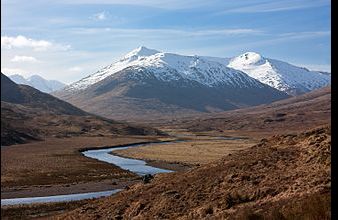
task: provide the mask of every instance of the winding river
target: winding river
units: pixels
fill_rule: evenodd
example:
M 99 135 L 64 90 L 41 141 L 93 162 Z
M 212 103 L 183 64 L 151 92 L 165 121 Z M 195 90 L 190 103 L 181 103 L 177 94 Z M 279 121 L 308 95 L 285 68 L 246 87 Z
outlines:
M 142 160 L 126 158 L 110 154 L 111 152 L 119 150 L 126 149 L 133 147 L 150 146 L 148 145 L 157 144 L 169 144 L 178 143 L 176 142 L 164 142 L 162 143 L 152 143 L 132 145 L 128 145 L 121 147 L 116 147 L 104 149 L 94 150 L 89 150 L 82 152 L 84 156 L 95 159 L 112 164 L 116 165 L 125 170 L 128 170 L 139 175 L 153 174 L 162 173 L 172 172 L 173 171 L 158 168 L 147 165 L 145 161 Z
M 131 144 L 118 147 L 114 147 L 103 149 L 95 149 L 83 151 L 82 154 L 87 157 L 90 158 L 116 165 L 123 169 L 128 170 L 135 173 L 139 175 L 163 173 L 173 172 L 174 171 L 149 166 L 146 162 L 142 160 L 126 158 L 110 154 L 113 151 L 135 147 L 148 146 L 155 144 L 168 145 L 184 141 L 169 141 L 167 142 L 158 142 L 135 144 Z M 1 206 L 25 204 L 42 203 L 58 202 L 75 201 L 79 200 L 97 198 L 111 195 L 116 193 L 122 190 L 123 189 L 95 192 L 63 195 L 59 195 L 40 197 L 15 198 L 9 199 L 1 199 Z M 214 137 L 217 139 L 227 140 L 231 140 L 242 139 L 237 137 Z
M 141 160 L 133 159 L 126 158 L 110 154 L 112 152 L 118 150 L 134 147 L 146 146 L 154 144 L 162 144 L 164 145 L 176 143 L 178 142 L 161 142 L 159 143 L 154 143 L 132 144 L 119 147 L 114 147 L 105 149 L 101 149 L 87 150 L 82 152 L 83 155 L 90 158 L 116 165 L 123 169 L 128 170 L 135 173 L 139 175 L 163 173 L 173 172 L 170 170 L 162 169 L 154 167 L 147 165 L 145 161 Z M 1 206 L 25 204 L 42 203 L 59 202 L 74 201 L 86 199 L 99 198 L 104 196 L 108 196 L 117 193 L 123 189 L 118 189 L 114 190 L 96 192 L 73 194 L 61 195 L 38 197 L 16 198 L 8 199 L 1 199 Z

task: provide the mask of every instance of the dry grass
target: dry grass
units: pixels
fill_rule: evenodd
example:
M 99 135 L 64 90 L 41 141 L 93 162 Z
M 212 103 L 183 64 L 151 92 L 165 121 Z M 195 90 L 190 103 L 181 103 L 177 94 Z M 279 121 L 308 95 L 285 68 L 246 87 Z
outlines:
M 331 123 L 331 87 L 326 87 L 303 95 L 294 97 L 269 104 L 235 110 L 197 116 L 183 118 L 154 121 L 151 125 L 161 128 L 163 127 L 175 129 L 186 129 L 193 132 L 205 132 L 207 131 L 215 133 L 224 134 L 230 132 L 242 132 L 248 134 L 253 134 L 259 137 L 263 135 L 267 137 L 276 134 L 281 134 L 286 132 L 297 132 L 315 128 Z
M 43 185 L 63 183 L 72 183 L 82 181 L 90 181 L 114 178 L 133 177 L 134 175 L 115 166 L 92 159 L 84 157 L 78 150 L 89 147 L 95 147 L 110 146 L 154 140 L 156 138 L 148 137 L 109 137 L 75 137 L 73 138 L 54 138 L 44 141 L 26 144 L 16 145 L 1 148 L 1 187 L 6 187 L 39 185 Z
M 137 184 L 113 196 L 99 201 L 95 201 L 71 212 L 56 217 L 56 219 L 95 219 L 96 215 L 103 219 L 218 219 L 234 219 L 246 210 L 251 212 L 244 215 L 250 219 L 329 219 L 330 204 L 325 196 L 330 193 L 331 185 L 330 163 L 331 159 L 331 137 L 330 126 L 325 128 L 313 130 L 296 135 L 282 135 L 271 137 L 250 148 L 235 152 L 230 156 L 226 156 L 220 161 L 212 163 L 184 172 L 178 172 L 158 175 L 148 184 Z M 322 199 L 308 197 L 317 194 Z
M 266 206 L 261 208 L 260 211 L 254 211 L 250 208 L 242 210 L 234 220 L 327 220 L 331 219 L 331 195 L 330 191 L 325 193 L 316 193 L 292 200 L 281 201 L 274 204 L 270 204 L 270 206 L 268 209 Z
M 153 145 L 135 148 L 131 148 L 123 150 L 114 151 L 114 154 L 120 155 L 126 157 L 136 158 L 146 160 L 150 160 L 180 163 L 193 164 L 193 165 L 200 164 L 205 164 L 219 159 L 226 155 L 230 154 L 236 151 L 248 148 L 256 143 L 253 139 L 229 140 L 219 140 L 211 139 L 205 140 L 205 136 L 202 140 L 197 138 L 186 142 L 173 143 L 166 145 Z
M 46 218 L 51 215 L 56 215 L 64 212 L 73 210 L 84 205 L 90 201 L 91 200 L 83 200 L 79 201 L 60 203 L 39 204 L 29 205 L 21 205 L 5 207 L 1 208 L 1 219 L 5 220 L 18 219 L 42 219 Z

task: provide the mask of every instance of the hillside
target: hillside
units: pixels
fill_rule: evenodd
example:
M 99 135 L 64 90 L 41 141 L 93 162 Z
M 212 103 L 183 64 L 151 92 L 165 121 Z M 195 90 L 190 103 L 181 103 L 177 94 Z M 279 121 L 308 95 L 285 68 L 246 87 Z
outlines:
M 66 102 L 26 85 L 18 85 L 13 82 L 5 75 L 1 74 L 1 145 L 8 145 L 36 140 L 42 140 L 48 137 L 94 136 L 115 135 L 133 135 L 162 134 L 157 130 L 140 126 L 126 124 L 107 119 L 90 114 Z
M 185 128 L 192 131 L 217 131 L 221 132 L 226 130 L 247 131 L 257 132 L 278 133 L 286 131 L 301 131 L 305 129 L 313 128 L 331 123 L 331 87 L 325 87 L 302 95 L 275 102 L 270 104 L 219 113 L 216 114 L 202 115 L 198 117 L 188 117 L 184 119 L 163 122 L 162 125 L 173 125 L 170 127 L 181 128 Z
M 25 99 L 25 98 L 24 94 L 20 91 L 20 87 L 3 74 L 1 72 L 1 101 L 17 103 L 23 103 Z
M 14 104 L 18 104 L 34 108 L 38 108 L 42 110 L 46 110 L 52 112 L 56 114 L 79 115 L 80 116 L 89 115 L 89 114 L 78 108 L 66 102 L 56 98 L 46 93 L 44 93 L 36 89 L 26 85 L 19 85 L 15 83 L 3 74 L 1 74 L 1 101 L 2 101 Z
M 323 127 L 317 129 L 304 132 L 297 135 L 293 134 L 278 135 L 264 140 L 252 147 L 226 156 L 218 162 L 210 164 L 185 172 L 179 172 L 157 176 L 148 184 L 137 184 L 114 196 L 88 203 L 80 208 L 57 217 L 59 219 L 64 219 L 70 216 L 80 219 L 224 219 L 307 219 L 306 216 L 311 216 L 311 219 L 329 219 L 331 209 L 330 202 L 331 177 L 330 173 L 331 159 L 331 134 L 330 127 Z

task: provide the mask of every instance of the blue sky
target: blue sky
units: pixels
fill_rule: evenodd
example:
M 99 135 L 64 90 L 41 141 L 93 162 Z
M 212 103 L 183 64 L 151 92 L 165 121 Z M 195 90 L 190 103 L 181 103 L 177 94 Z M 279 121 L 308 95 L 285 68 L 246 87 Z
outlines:
M 225 57 L 232 57 L 248 51 L 255 51 L 266 57 L 278 59 L 317 70 L 331 71 L 331 3 L 327 0 L 204 0 L 74 0 L 1 0 L 1 9 L 1 70 L 6 74 L 20 73 L 24 75 L 38 74 L 48 79 L 56 79 L 68 83 L 75 81 L 94 72 L 100 68 L 109 64 L 133 49 L 142 45 L 167 52 L 173 52 L 188 55 L 199 55 Z

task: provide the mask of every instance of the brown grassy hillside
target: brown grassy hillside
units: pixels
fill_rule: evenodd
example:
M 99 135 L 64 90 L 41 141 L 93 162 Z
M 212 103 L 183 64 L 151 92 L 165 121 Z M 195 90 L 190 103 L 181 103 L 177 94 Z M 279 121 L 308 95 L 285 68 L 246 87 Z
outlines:
M 328 126 L 294 135 L 280 135 L 274 136 L 267 140 L 263 140 L 258 144 L 248 149 L 224 157 L 221 161 L 188 171 L 158 175 L 150 184 L 138 184 L 114 196 L 93 202 L 73 211 L 57 217 L 59 219 L 207 219 L 330 219 L 330 202 L 331 176 L 330 172 L 331 158 L 331 135 L 330 126 Z
M 1 145 L 8 145 L 24 143 L 31 141 L 44 139 L 48 137 L 92 136 L 117 135 L 155 135 L 163 133 L 155 129 L 142 126 L 132 125 L 115 121 L 90 114 L 74 106 L 51 95 L 42 92 L 29 86 L 22 85 L 18 85 L 13 82 L 5 75 L 1 74 Z
M 270 134 L 274 134 L 293 131 L 302 131 L 306 129 L 315 128 L 327 124 L 331 122 L 331 87 L 329 86 L 303 95 L 290 98 L 267 105 L 263 105 L 255 107 L 247 108 L 219 113 L 186 118 L 164 123 L 162 120 L 162 125 L 174 128 L 184 128 L 194 132 L 209 131 L 217 131 L 221 132 L 227 130 L 236 130 L 236 132 L 242 131 L 267 132 Z

